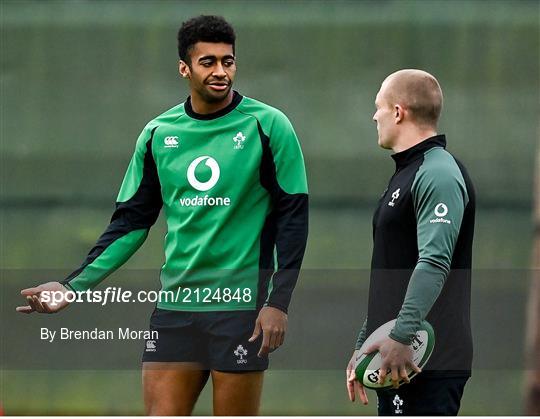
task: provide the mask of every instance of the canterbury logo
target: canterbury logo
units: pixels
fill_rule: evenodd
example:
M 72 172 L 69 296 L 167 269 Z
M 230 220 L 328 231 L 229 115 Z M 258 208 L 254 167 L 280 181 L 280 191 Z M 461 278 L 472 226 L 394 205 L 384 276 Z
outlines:
M 168 136 L 164 138 L 164 142 L 165 148 L 178 148 L 178 137 L 176 136 Z
M 216 160 L 209 156 L 202 156 L 195 159 L 189 166 L 187 172 L 187 179 L 191 186 L 197 190 L 202 191 L 206 191 L 210 189 L 215 186 L 219 179 L 220 175 L 220 169 L 218 164 Z M 195 171 L 198 165 L 205 160 L 205 165 L 211 169 L 211 176 L 209 180 L 205 182 L 201 182 L 197 179 L 195 175 Z

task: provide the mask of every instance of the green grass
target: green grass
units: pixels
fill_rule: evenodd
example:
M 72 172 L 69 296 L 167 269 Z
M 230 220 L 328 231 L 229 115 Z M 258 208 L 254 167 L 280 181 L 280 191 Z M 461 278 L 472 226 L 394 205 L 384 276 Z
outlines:
M 0 397 L 7 415 L 142 415 L 143 411 L 140 371 L 4 371 L 2 375 Z M 301 371 L 270 371 L 266 374 L 261 409 L 263 415 L 376 415 L 376 398 L 374 392 L 369 392 L 370 403 L 367 407 L 348 401 L 344 384 L 344 371 L 331 370 Z M 522 371 L 492 371 L 480 370 L 475 372 L 466 387 L 462 402 L 461 415 L 521 415 L 522 385 Z M 196 415 L 211 415 L 211 387 L 210 382 L 203 392 L 194 411 Z

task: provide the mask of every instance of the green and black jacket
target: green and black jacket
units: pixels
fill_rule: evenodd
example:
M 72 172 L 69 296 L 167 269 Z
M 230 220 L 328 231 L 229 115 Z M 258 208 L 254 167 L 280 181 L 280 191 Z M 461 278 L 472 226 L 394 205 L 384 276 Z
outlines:
M 470 304 L 472 249 L 475 213 L 475 195 L 472 183 L 463 165 L 445 150 L 446 140 L 443 134 L 428 139 L 407 150 L 393 155 L 396 165 L 396 170 L 379 202 L 373 218 L 373 234 L 374 246 L 371 267 L 368 314 L 356 346 L 358 349 L 368 335 L 387 321 L 397 318 L 396 325 L 389 337 L 408 345 L 423 319 L 431 323 L 435 330 L 436 342 L 434 351 L 424 370 L 439 375 L 469 375 L 472 361 L 472 342 L 470 322 Z

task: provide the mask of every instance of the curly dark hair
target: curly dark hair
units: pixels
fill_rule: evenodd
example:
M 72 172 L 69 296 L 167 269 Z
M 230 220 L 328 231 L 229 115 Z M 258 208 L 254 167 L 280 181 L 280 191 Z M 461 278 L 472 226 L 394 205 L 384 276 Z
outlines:
M 210 42 L 232 44 L 234 53 L 236 35 L 232 26 L 221 16 L 207 15 L 202 15 L 190 19 L 182 24 L 178 32 L 178 53 L 181 60 L 190 64 L 190 58 L 189 53 L 191 48 L 198 42 Z

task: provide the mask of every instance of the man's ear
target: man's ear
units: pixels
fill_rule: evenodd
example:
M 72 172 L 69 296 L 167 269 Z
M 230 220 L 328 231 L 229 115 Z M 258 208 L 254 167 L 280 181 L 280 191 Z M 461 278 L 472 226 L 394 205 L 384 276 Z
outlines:
M 181 77 L 186 79 L 190 79 L 191 74 L 189 65 L 185 62 L 182 60 L 180 60 L 179 63 L 179 73 Z
M 403 121 L 405 114 L 405 110 L 401 105 L 397 104 L 394 107 L 394 116 L 395 122 L 399 124 L 400 123 Z

